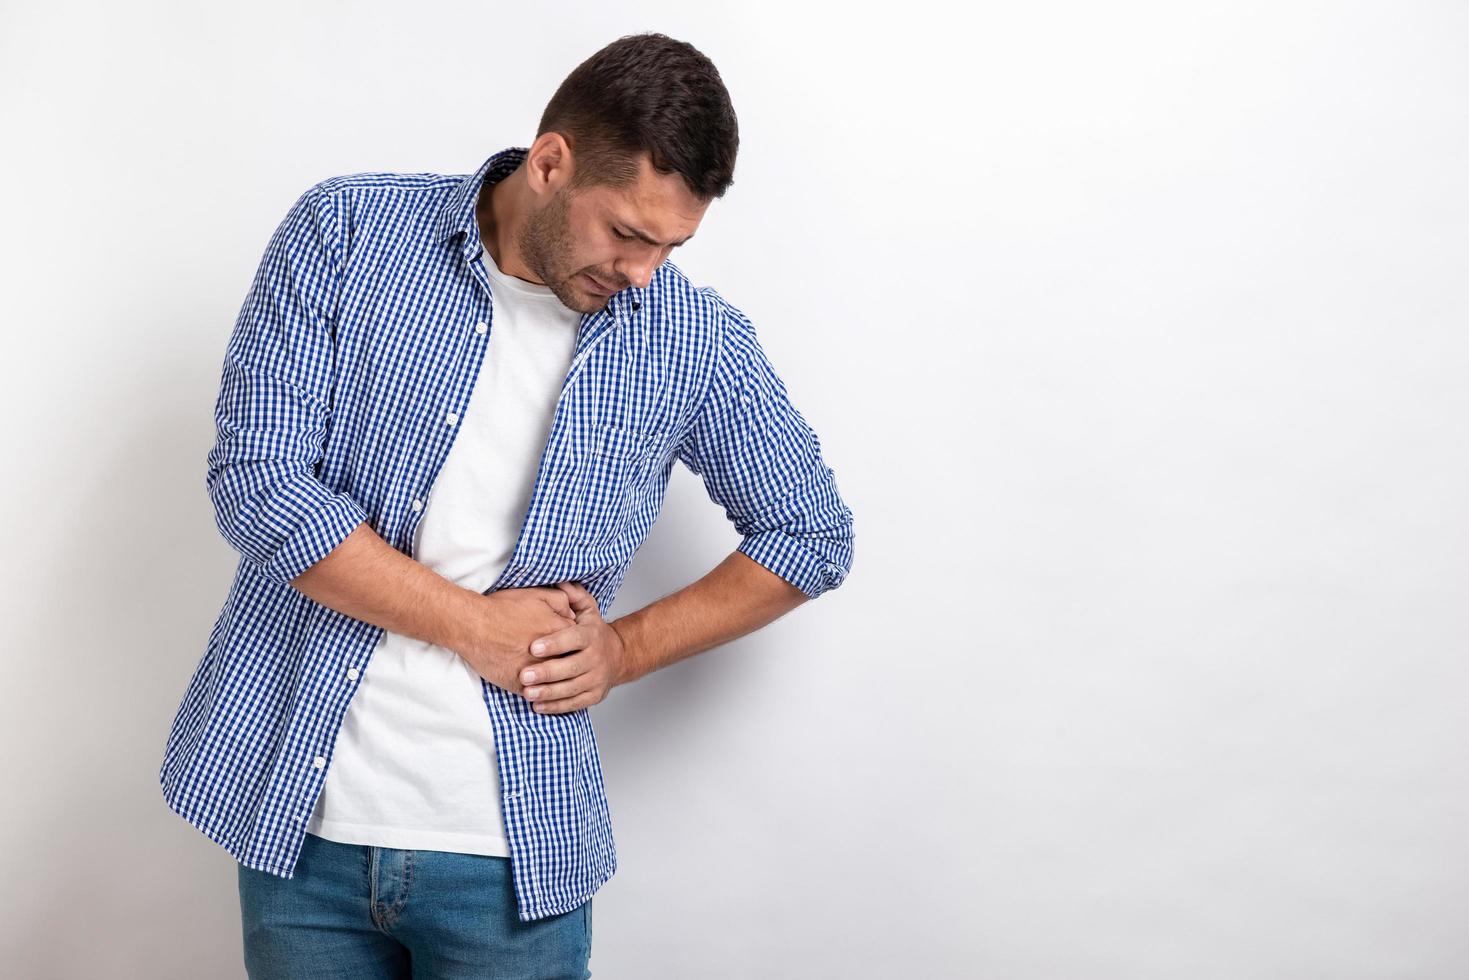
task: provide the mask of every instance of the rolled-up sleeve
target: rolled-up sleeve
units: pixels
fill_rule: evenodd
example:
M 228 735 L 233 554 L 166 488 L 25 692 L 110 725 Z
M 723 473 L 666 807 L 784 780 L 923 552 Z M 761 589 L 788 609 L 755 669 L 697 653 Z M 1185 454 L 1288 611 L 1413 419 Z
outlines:
M 722 337 L 710 383 L 696 417 L 678 451 L 679 460 L 701 478 L 711 499 L 722 507 L 742 541 L 736 549 L 801 590 L 811 600 L 840 585 L 850 571 L 853 557 L 853 514 L 839 493 L 833 469 L 824 462 L 819 437 L 792 403 L 786 387 L 763 350 L 749 317 L 705 286 L 720 315 Z
M 299 197 L 271 237 L 227 345 L 215 410 L 216 440 L 207 457 L 206 485 L 221 534 L 261 575 L 286 584 L 331 552 L 367 515 L 354 499 L 323 484 L 318 474 L 331 414 L 335 334 L 334 320 L 341 280 L 336 216 L 329 197 L 318 183 Z

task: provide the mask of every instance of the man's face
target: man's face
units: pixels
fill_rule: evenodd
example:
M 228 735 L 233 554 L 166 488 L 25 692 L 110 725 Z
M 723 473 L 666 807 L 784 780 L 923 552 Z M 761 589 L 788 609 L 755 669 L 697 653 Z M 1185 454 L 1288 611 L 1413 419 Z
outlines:
M 563 182 L 521 225 L 515 243 L 522 260 L 567 308 L 588 314 L 604 308 L 611 294 L 629 285 L 646 288 L 655 270 L 677 246 L 694 234 L 709 204 L 690 193 L 681 176 L 656 174 L 644 153 L 638 180 L 625 188 L 589 187 L 572 194 Z

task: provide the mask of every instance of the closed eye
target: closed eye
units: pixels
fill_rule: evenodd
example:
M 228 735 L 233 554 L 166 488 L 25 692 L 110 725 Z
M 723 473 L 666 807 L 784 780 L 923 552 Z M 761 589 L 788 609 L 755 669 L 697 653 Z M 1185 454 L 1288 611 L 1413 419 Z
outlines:
M 620 240 L 640 240 L 648 244 L 657 245 L 656 241 L 641 234 L 636 233 L 632 234 L 626 234 L 614 226 L 609 226 L 616 237 Z M 690 235 L 682 241 L 661 246 L 664 248 L 678 248 L 694 236 Z

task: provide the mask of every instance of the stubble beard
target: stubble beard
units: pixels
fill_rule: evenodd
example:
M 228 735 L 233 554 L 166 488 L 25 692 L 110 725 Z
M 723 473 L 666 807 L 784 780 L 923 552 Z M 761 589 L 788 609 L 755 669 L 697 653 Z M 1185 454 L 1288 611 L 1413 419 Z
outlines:
M 524 222 L 516 235 L 517 247 L 526 266 L 540 278 L 563 305 L 570 309 L 585 313 L 595 312 L 605 307 L 605 299 L 599 301 L 581 289 L 575 280 L 580 273 L 565 268 L 564 257 L 572 253 L 573 245 L 569 231 L 568 213 L 569 197 L 563 188 L 547 204 Z

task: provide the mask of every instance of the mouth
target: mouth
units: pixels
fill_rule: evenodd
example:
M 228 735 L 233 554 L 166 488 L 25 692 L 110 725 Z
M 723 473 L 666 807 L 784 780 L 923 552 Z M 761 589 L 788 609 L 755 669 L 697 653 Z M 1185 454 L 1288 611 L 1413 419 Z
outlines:
M 600 294 L 609 296 L 618 291 L 603 284 L 587 273 L 582 273 L 583 277 L 590 285 L 592 291 Z

